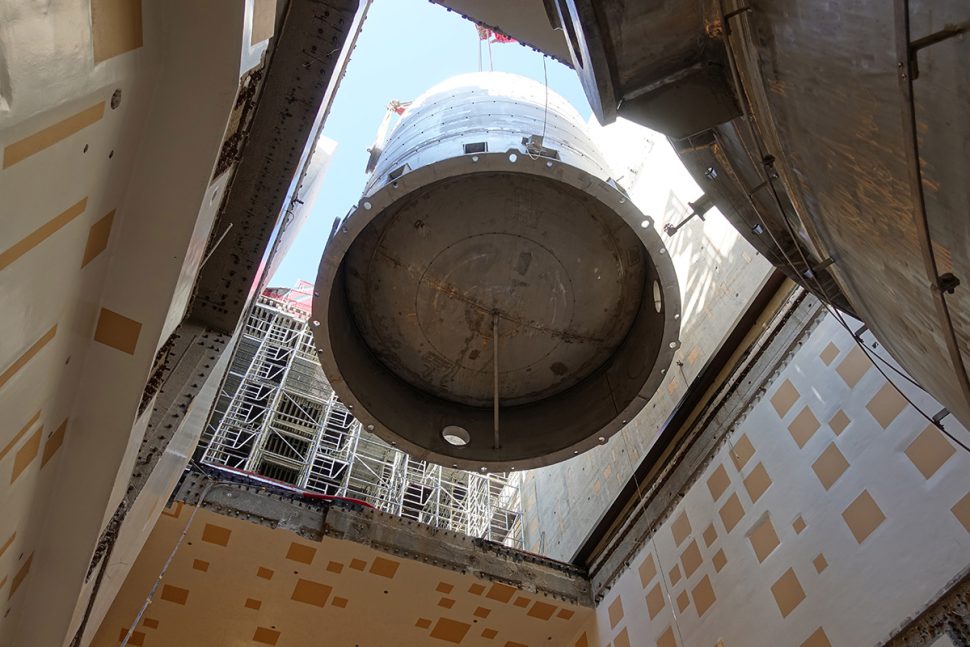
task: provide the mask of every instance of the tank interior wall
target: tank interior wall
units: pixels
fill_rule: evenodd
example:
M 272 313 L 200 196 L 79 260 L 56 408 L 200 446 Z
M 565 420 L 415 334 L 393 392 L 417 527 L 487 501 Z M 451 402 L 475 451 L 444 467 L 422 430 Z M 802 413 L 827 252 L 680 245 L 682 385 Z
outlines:
M 725 434 L 724 440 L 692 475 L 693 483 L 664 511 L 661 522 L 629 556 L 629 564 L 599 601 L 596 616 L 570 645 L 720 645 L 817 647 L 880 645 L 901 633 L 894 645 L 967 644 L 965 603 L 970 545 L 970 455 L 951 442 L 908 404 L 875 368 L 835 318 L 823 312 L 798 325 L 806 331 L 777 369 L 750 373 L 759 386 L 743 404 L 747 411 L 732 428 L 704 431 Z M 940 405 L 908 384 L 904 391 L 924 411 L 936 412 Z M 967 441 L 970 436 L 950 415 L 944 422 L 948 431 Z M 906 624 L 928 607 L 937 621 Z M 957 601 L 950 610 L 934 611 L 955 594 Z
M 670 238 L 662 234 L 676 270 L 682 300 L 681 344 L 659 390 L 631 424 L 603 445 L 560 464 L 523 473 L 522 490 L 526 549 L 568 562 L 653 445 L 662 426 L 689 386 L 734 327 L 773 270 L 770 264 L 758 254 L 716 210 L 711 210 L 702 221 L 696 218 Z M 691 211 L 687 204 L 702 195 L 664 136 L 622 119 L 604 128 L 592 120 L 588 126 L 593 139 L 606 158 L 617 179 L 643 213 L 654 219 L 659 231 L 666 223 L 679 223 Z

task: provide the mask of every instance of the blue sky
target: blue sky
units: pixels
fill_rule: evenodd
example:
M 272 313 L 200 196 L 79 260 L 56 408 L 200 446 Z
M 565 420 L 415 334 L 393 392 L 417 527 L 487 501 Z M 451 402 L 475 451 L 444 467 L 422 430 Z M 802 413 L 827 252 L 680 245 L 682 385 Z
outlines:
M 478 71 L 478 39 L 474 24 L 426 0 L 374 0 L 325 127 L 324 134 L 337 141 L 338 146 L 311 214 L 271 283 L 275 286 L 290 286 L 300 279 L 314 281 L 319 260 L 334 218 L 344 216 L 360 197 L 366 180 L 364 172 L 370 146 L 390 100 L 410 101 L 435 84 L 454 75 Z M 542 55 L 517 43 L 495 44 L 491 46 L 495 71 L 515 73 L 543 82 Z M 587 119 L 590 109 L 575 72 L 551 59 L 546 59 L 550 88 L 565 97 Z M 483 66 L 488 70 L 488 57 L 483 43 Z

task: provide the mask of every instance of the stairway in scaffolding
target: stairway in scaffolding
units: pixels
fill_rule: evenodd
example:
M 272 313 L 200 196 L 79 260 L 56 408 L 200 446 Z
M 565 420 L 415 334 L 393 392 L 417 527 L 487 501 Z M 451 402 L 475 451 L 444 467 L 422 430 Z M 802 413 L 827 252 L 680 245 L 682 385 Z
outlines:
M 305 483 L 307 489 L 335 496 L 348 496 L 367 499 L 360 492 L 348 492 L 349 472 L 354 442 L 354 428 L 360 425 L 331 389 L 317 437 L 317 442 Z
M 262 430 L 275 389 L 270 386 L 244 379 L 220 421 L 203 459 L 207 462 L 245 470 L 257 438 Z

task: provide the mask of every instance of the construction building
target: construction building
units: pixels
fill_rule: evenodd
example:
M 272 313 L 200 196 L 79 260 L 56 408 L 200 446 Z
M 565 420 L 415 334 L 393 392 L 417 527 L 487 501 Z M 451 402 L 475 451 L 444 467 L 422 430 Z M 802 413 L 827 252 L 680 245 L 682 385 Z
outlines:
M 49 0 L 0 0 L 0 571 L 0 647 L 386 647 L 825 647 L 970 645 L 970 229 L 969 4 L 960 0 L 821 0 L 646 2 L 611 0 Z

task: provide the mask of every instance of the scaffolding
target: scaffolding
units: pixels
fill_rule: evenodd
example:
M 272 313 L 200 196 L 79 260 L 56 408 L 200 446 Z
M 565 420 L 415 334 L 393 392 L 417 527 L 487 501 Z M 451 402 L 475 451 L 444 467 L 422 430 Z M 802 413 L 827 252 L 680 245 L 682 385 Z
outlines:
M 327 382 L 316 356 L 304 293 L 308 284 L 300 284 L 291 290 L 275 288 L 264 291 L 254 305 L 233 355 L 229 370 L 203 436 L 202 463 L 250 472 L 312 492 L 364 500 L 377 509 L 427 524 L 522 549 L 523 537 L 518 474 L 468 472 L 414 459 L 363 429 Z

